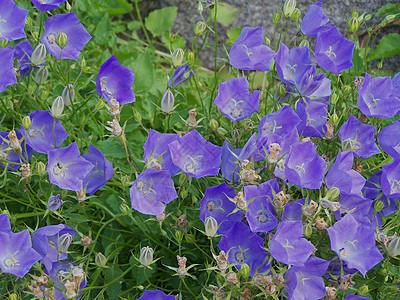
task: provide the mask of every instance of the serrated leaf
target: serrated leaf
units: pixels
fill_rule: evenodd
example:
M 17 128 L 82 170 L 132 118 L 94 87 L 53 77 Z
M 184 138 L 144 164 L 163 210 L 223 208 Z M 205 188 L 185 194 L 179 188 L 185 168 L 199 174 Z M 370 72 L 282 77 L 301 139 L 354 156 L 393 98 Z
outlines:
M 119 277 L 123 273 L 121 269 L 113 265 L 112 267 L 108 269 L 104 269 L 105 277 L 105 281 L 106 283 L 110 282 Z M 119 295 L 121 291 L 121 286 L 120 281 L 116 281 L 107 287 L 106 292 L 109 297 L 109 299 L 116 300 L 117 300 Z
M 398 54 L 400 53 L 400 34 L 395 33 L 391 33 L 391 34 L 386 35 L 380 40 L 379 44 L 375 50 L 372 54 L 368 59 L 368 61 L 378 60 L 381 59 Z
M 145 18 L 145 25 L 148 30 L 156 37 L 169 30 L 170 30 L 173 25 L 175 19 L 177 15 L 177 7 L 164 7 L 166 8 L 159 9 L 152 12 Z
M 180 48 L 184 49 L 186 46 L 186 40 L 182 37 L 176 34 L 172 35 L 166 32 L 165 31 L 162 35 L 162 40 L 166 47 L 171 50 L 172 53 L 175 49 Z
M 381 16 L 387 14 L 399 13 L 400 11 L 400 4 L 390 3 L 388 4 L 387 4 L 378 9 L 376 16 Z
M 111 22 L 110 18 L 108 14 L 105 14 L 102 18 L 95 30 L 94 35 L 94 39 L 96 43 L 103 45 L 107 44 L 107 42 L 109 38 L 112 33 Z
M 150 54 L 147 49 L 145 52 L 138 55 L 134 63 L 130 65 L 131 69 L 133 70 L 135 75 L 134 88 L 135 92 L 144 90 L 148 90 L 152 87 L 153 83 L 153 66 Z
M 126 156 L 125 150 L 120 142 L 115 138 L 108 138 L 108 139 L 101 141 L 97 142 L 96 146 L 105 156 L 110 157 L 118 158 L 122 158 Z

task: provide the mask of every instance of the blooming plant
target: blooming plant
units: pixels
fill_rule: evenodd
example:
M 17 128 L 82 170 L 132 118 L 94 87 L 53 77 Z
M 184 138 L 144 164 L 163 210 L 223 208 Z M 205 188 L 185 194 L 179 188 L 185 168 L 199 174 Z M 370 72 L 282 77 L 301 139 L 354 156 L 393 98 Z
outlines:
M 143 1 L 2 0 L 0 6 L 0 299 L 384 299 L 400 299 L 400 229 L 399 220 L 400 178 L 400 74 L 386 70 L 386 57 L 398 53 L 395 34 L 384 36 L 376 48 L 372 42 L 383 27 L 399 23 L 400 5 L 392 2 L 372 15 L 355 11 L 349 16 L 347 32 L 333 22 L 328 1 L 318 1 L 305 10 L 296 7 L 296 0 L 286 0 L 272 18 L 273 34 L 268 36 L 264 28 L 251 26 L 229 30 L 225 38 L 220 27 L 231 22 L 238 10 L 222 1 L 186 1 L 198 8 L 200 21 L 195 24 L 193 40 L 189 43 L 173 29 L 177 7 L 166 7 L 149 12 Z M 376 27 L 366 21 L 386 15 Z

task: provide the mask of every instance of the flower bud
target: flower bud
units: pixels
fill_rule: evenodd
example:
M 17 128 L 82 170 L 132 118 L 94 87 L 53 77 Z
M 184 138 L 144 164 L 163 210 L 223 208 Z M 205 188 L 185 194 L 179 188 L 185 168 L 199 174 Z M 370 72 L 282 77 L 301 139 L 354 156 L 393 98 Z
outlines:
M 132 209 L 124 202 L 122 204 L 121 202 L 120 208 L 121 212 L 127 215 L 130 213 Z
M 80 68 L 83 69 L 86 67 L 86 61 L 83 56 L 81 60 L 79 63 Z
M 278 94 L 280 97 L 284 97 L 286 95 L 287 91 L 286 86 L 283 84 L 279 84 L 278 87 L 278 91 L 277 89 Z
M 177 66 L 181 65 L 182 62 L 184 57 L 184 52 L 181 48 L 177 48 L 172 54 L 172 62 L 174 66 Z
M 83 235 L 80 241 L 81 241 L 82 245 L 87 246 L 88 246 L 92 243 L 92 239 L 89 236 Z
M 303 228 L 304 230 L 304 235 L 307 239 L 308 238 L 312 235 L 312 225 L 309 221 L 308 223 L 304 224 Z
M 135 121 L 136 121 L 140 124 L 142 120 L 141 114 L 136 110 L 134 112 L 134 117 Z
M 183 199 L 185 199 L 188 195 L 188 191 L 187 190 L 183 188 L 180 193 L 180 197 Z
M 339 120 L 340 120 L 337 114 L 335 113 L 331 116 L 330 121 L 333 126 L 337 126 L 339 124 Z
M 68 39 L 67 35 L 63 32 L 59 32 L 56 37 L 55 41 L 56 43 L 61 49 L 65 48 L 68 43 Z
M 62 93 L 62 97 L 64 101 L 64 103 L 67 107 L 68 106 L 72 104 L 70 103 L 74 101 L 75 93 L 74 89 L 72 84 L 68 84 L 64 89 Z
M 207 27 L 205 23 L 203 21 L 199 21 L 195 26 L 194 31 L 195 35 L 200 36 L 203 34 Z
M 218 130 L 218 133 L 224 136 L 228 134 L 228 132 L 225 128 L 221 127 L 218 127 L 217 132 Z
M 283 11 L 285 17 L 290 17 L 291 15 L 294 11 L 296 7 L 296 0 L 285 0 Z
M 348 22 L 348 31 L 351 33 L 356 33 L 358 31 L 360 24 L 358 18 L 354 17 L 352 17 L 348 20 L 347 24 Z
M 371 19 L 373 16 L 373 14 L 369 14 L 365 16 L 364 19 L 366 21 L 372 20 Z
M 66 8 L 69 13 L 72 9 L 72 6 L 68 3 L 70 2 L 66 2 Z
M 44 44 L 40 43 L 41 44 L 38 44 L 33 52 L 31 57 L 31 61 L 33 65 L 38 66 L 44 63 L 46 59 L 47 50 Z
M 98 252 L 95 257 L 95 264 L 100 268 L 104 268 L 106 267 L 107 259 L 101 252 Z
M 22 124 L 25 129 L 28 130 L 30 127 L 32 123 L 31 120 L 29 116 L 25 116 L 22 120 Z
M 52 116 L 56 118 L 60 118 L 62 114 L 64 107 L 64 101 L 62 97 L 60 96 L 58 96 L 54 101 L 52 105 L 51 112 Z
M 205 223 L 205 229 L 206 235 L 211 238 L 212 238 L 215 236 L 218 229 L 218 223 L 215 218 L 211 217 L 213 216 L 208 216 L 205 220 L 204 225 Z
M 275 25 L 279 24 L 279 23 L 281 19 L 281 14 L 279 13 L 274 13 L 273 18 L 273 24 Z
M 192 65 L 194 63 L 195 57 L 194 53 L 190 51 L 187 56 L 188 63 Z
M 203 6 L 201 2 L 199 0 L 198 4 L 198 8 L 197 9 L 200 15 L 201 15 L 204 9 L 203 10 Z
M 156 218 L 157 221 L 162 222 L 166 217 L 166 215 L 164 211 L 161 215 L 157 215 Z
M 306 39 L 305 39 L 301 41 L 299 45 L 299 47 L 308 47 L 309 49 L 309 41 Z
M 47 80 L 48 76 L 48 71 L 47 67 L 44 66 L 37 71 L 35 75 L 35 81 L 38 85 L 42 84 Z
M 214 119 L 211 119 L 209 123 L 210 128 L 214 130 L 217 130 L 219 125 L 218 121 Z
M 382 201 L 376 200 L 374 205 L 374 209 L 375 213 L 377 213 L 381 211 L 384 207 L 384 202 Z
M 331 201 L 335 201 L 339 196 L 340 194 L 340 190 L 336 187 L 331 187 L 333 188 L 329 189 L 325 197 L 327 199 Z
M 394 257 L 399 255 L 400 253 L 400 237 L 396 236 L 395 236 L 389 243 L 387 247 L 388 253 L 390 257 Z
M 298 21 L 301 15 L 301 12 L 299 8 L 295 8 L 293 12 L 290 16 L 291 20 L 294 22 Z
M 361 286 L 358 290 L 358 291 L 360 295 L 364 295 L 368 293 L 369 292 L 369 288 L 367 284 L 365 284 Z
M 145 267 L 146 267 L 152 264 L 153 260 L 153 256 L 154 250 L 148 246 L 144 247 L 143 247 L 140 252 L 139 262 Z
M 57 196 L 50 196 L 48 200 L 47 206 L 47 210 L 48 209 L 53 212 L 57 210 L 63 203 L 63 202 L 60 198 L 60 194 L 55 195 Z
M 46 170 L 46 165 L 42 162 L 41 161 L 37 163 L 37 168 L 36 166 L 37 172 L 37 173 L 40 177 L 41 176 L 45 175 L 47 171 Z
M 60 236 L 58 240 L 57 247 L 58 251 L 63 253 L 67 252 L 69 247 L 72 242 L 72 238 L 73 238 L 71 234 L 67 233 L 66 233 L 61 236 Z
M 172 110 L 174 106 L 174 96 L 172 92 L 168 89 L 163 93 L 163 96 L 161 100 L 161 109 L 164 113 L 169 114 Z
M 244 280 L 247 280 L 249 278 L 251 270 L 249 266 L 245 263 L 244 262 L 241 266 L 241 268 L 238 273 Z

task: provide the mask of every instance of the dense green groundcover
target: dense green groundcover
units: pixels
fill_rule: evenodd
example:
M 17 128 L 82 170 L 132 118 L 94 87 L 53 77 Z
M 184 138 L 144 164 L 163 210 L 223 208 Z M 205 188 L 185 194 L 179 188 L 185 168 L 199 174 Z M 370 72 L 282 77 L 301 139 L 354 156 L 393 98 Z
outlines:
M 16 0 L 17 5 L 29 10 L 25 31 L 34 49 L 44 32 L 44 23 L 50 16 L 74 11 L 92 38 L 82 51 L 77 61 L 67 59 L 59 60 L 48 52 L 46 63 L 50 75 L 44 83 L 36 84 L 34 71 L 28 76 L 18 76 L 18 84 L 9 86 L 0 96 L 0 131 L 5 132 L 20 128 L 23 118 L 35 110 L 50 110 L 55 98 L 61 95 L 67 83 L 73 85 L 75 96 L 71 104 L 65 107 L 59 119 L 69 135 L 61 146 L 76 142 L 82 154 L 86 153 L 90 143 L 98 148 L 113 165 L 114 175 L 104 188 L 78 202 L 76 192 L 61 189 L 50 183 L 45 167 L 48 155 L 35 152 L 30 161 L 31 176 L 22 179 L 20 170 L 0 169 L 0 212 L 9 214 L 13 233 L 28 229 L 32 233 L 42 226 L 64 224 L 78 231 L 68 249 L 68 260 L 85 269 L 86 287 L 79 291 L 81 299 L 136 299 L 147 289 L 158 289 L 182 299 L 216 299 L 223 294 L 226 299 L 266 299 L 283 299 L 285 284 L 277 285 L 275 294 L 267 295 L 264 288 L 253 281 L 244 267 L 240 272 L 232 264 L 229 270 L 237 273 L 239 283 L 229 283 L 224 277 L 227 272 L 219 270 L 214 256 L 220 252 L 217 245 L 221 237 L 208 238 L 201 220 L 199 203 L 207 189 L 227 181 L 220 175 L 195 178 L 180 172 L 172 178 L 179 197 L 166 206 L 165 218 L 161 221 L 132 209 L 129 188 L 144 170 L 143 147 L 150 129 L 163 133 L 189 132 L 194 126 L 207 141 L 219 146 L 228 139 L 234 148 L 242 148 L 258 127 L 261 118 L 287 104 L 295 108 L 296 96 L 283 99 L 286 89 L 278 77 L 274 63 L 268 72 L 238 70 L 229 65 L 228 51 L 240 34 L 241 28 L 228 30 L 228 42 L 222 43 L 215 29 L 230 24 L 238 11 L 221 1 L 188 1 L 188 5 L 197 5 L 205 23 L 191 25 L 197 34 L 190 44 L 171 29 L 177 14 L 177 7 L 168 7 L 150 12 L 143 10 L 145 0 L 71 0 L 48 12 L 37 10 L 28 0 Z M 352 114 L 363 122 L 377 127 L 376 132 L 399 118 L 383 119 L 363 116 L 357 106 L 358 95 L 353 79 L 368 72 L 372 77 L 393 75 L 381 67 L 383 58 L 399 53 L 399 34 L 386 35 L 377 47 L 371 45 L 382 28 L 400 20 L 400 7 L 394 4 L 385 6 L 374 15 L 383 22 L 369 27 L 366 22 L 372 15 L 353 13 L 349 18 L 349 31 L 342 34 L 355 43 L 353 67 L 337 75 L 318 68 L 318 73 L 326 73 L 332 84 L 328 120 L 334 125 L 333 138 L 312 138 L 319 155 L 323 155 L 331 166 L 342 146 L 338 137 L 339 128 Z M 118 138 L 109 130 L 110 106 L 96 91 L 96 79 L 101 65 L 114 54 L 121 64 L 133 70 L 135 77 L 133 86 L 136 102 L 121 105 L 119 122 L 124 133 Z M 358 271 L 352 276 L 354 284 L 345 290 L 339 288 L 337 276 L 325 277 L 326 287 L 337 287 L 337 300 L 349 293 L 377 299 L 399 299 L 400 269 L 396 251 L 392 258 L 385 252 L 384 259 L 363 277 Z M 224 116 L 213 103 L 220 83 L 244 75 L 250 83 L 250 91 L 261 90 L 259 111 L 244 120 L 233 122 Z M 4 273 L 0 275 L 0 299 L 34 299 L 28 286 L 45 272 L 44 264 L 37 262 L 23 278 Z M 300 28 L 301 20 L 306 12 L 285 17 L 283 9 L 271 21 L 275 34 L 264 39 L 276 53 L 280 40 L 290 48 L 307 45 L 302 34 L 290 40 L 287 31 L 289 26 Z M 188 80 L 172 90 L 175 106 L 169 114 L 162 111 L 160 101 L 176 66 L 187 62 L 195 74 Z M 316 247 L 318 257 L 328 260 L 334 256 L 327 233 L 316 229 L 312 222 L 304 224 L 304 234 Z M 365 159 L 356 156 L 354 165 L 366 179 L 393 160 L 383 152 Z M 294 199 L 305 198 L 319 202 L 329 190 L 325 185 L 318 189 L 306 189 L 293 185 L 285 190 Z M 389 237 L 400 231 L 398 210 L 383 219 L 382 231 Z M 141 249 L 148 246 L 154 249 L 154 262 L 147 268 L 139 258 Z M 49 196 L 58 194 L 64 202 L 54 213 L 46 208 Z M 336 222 L 332 212 L 320 208 L 312 218 L 323 217 L 330 227 Z M 177 255 L 187 257 L 188 274 L 177 276 Z M 198 57 L 200 52 L 206 52 L 215 62 L 214 71 L 204 67 Z M 289 266 L 270 258 L 273 273 L 284 276 Z M 270 169 L 266 168 L 257 184 L 274 178 Z M 274 229 L 268 234 L 262 234 L 266 251 Z M 367 30 L 367 38 L 358 42 L 357 31 Z M 196 108 L 196 124 L 190 121 L 189 111 Z M 85 246 L 81 239 L 85 235 L 93 241 Z M 375 201 L 375 212 L 382 210 L 381 201 Z M 243 187 L 243 183 L 230 185 L 238 192 Z M 2 47 L 17 44 L 2 40 Z M 264 160 L 254 166 L 260 167 L 266 164 Z M 280 187 L 285 188 L 284 181 L 279 180 Z

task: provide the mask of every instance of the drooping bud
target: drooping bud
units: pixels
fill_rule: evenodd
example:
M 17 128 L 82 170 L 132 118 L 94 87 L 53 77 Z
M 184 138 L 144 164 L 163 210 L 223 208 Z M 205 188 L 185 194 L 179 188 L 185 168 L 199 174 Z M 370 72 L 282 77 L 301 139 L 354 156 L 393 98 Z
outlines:
M 64 101 L 62 97 L 60 96 L 58 96 L 54 101 L 52 105 L 51 112 L 52 116 L 56 118 L 60 118 L 63 112 L 64 108 Z
M 332 139 L 334 135 L 334 127 L 335 129 L 333 122 L 338 123 L 337 116 L 335 113 L 331 118 L 331 120 L 328 120 L 326 124 L 326 131 L 325 135 L 327 139 Z
M 187 228 L 188 224 L 188 222 L 186 218 L 186 216 L 187 215 L 183 214 L 177 219 L 177 227 L 181 229 Z
M 74 89 L 72 84 L 68 84 L 63 90 L 62 95 L 63 101 L 64 99 L 64 103 L 67 107 L 68 106 L 72 104 L 70 103 L 74 101 L 75 93 Z
M 110 127 L 111 128 L 107 128 L 113 133 L 114 136 L 119 137 L 123 134 L 123 130 L 119 123 L 116 119 L 113 119 L 113 121 L 107 121 L 107 123 Z
M 225 277 L 226 281 L 229 283 L 235 284 L 235 285 L 239 283 L 237 276 L 238 275 L 234 272 L 229 272 Z
M 309 49 L 309 41 L 306 39 L 305 39 L 301 41 L 299 45 L 299 47 L 308 47 Z
M 194 31 L 195 35 L 200 36 L 203 34 L 207 27 L 207 26 L 204 21 L 199 21 L 195 26 Z
M 181 65 L 184 57 L 184 53 L 183 49 L 179 48 L 177 48 L 172 54 L 172 62 L 174 66 L 178 66 Z
M 219 269 L 223 271 L 223 270 L 227 269 L 228 265 L 228 263 L 227 258 L 224 251 L 221 251 L 218 256 L 213 257 L 216 259 L 218 266 Z
M 237 195 L 234 198 L 235 203 L 236 201 L 236 205 L 238 208 L 243 210 L 247 208 L 247 202 L 244 197 L 244 195 L 242 191 L 239 191 Z
M 334 287 L 327 287 L 325 288 L 326 292 L 326 299 L 328 300 L 332 300 L 336 299 L 336 288 Z
M 189 110 L 189 126 L 194 127 L 198 126 L 197 125 L 196 116 L 197 115 L 196 108 Z
M 62 32 L 58 32 L 58 33 L 55 40 L 56 44 L 62 49 L 66 47 L 68 43 L 68 38 L 66 34 L 67 33 Z
M 163 93 L 163 95 L 161 101 L 161 109 L 164 113 L 169 114 L 172 110 L 174 106 L 174 96 L 172 92 L 168 89 Z
M 285 17 L 290 17 L 291 15 L 294 11 L 296 7 L 296 0 L 285 0 L 283 11 Z
M 164 212 L 160 215 L 157 215 L 156 218 L 157 221 L 161 222 L 166 218 L 166 214 Z
M 109 114 L 114 118 L 118 120 L 119 120 L 120 110 L 120 105 L 118 101 L 114 98 L 110 100 L 110 107 Z
M 29 162 L 28 164 L 22 164 L 20 168 L 21 174 L 21 175 L 23 178 L 27 178 L 31 176 L 31 170 Z
M 48 209 L 53 212 L 57 210 L 63 203 L 63 202 L 60 198 L 60 194 L 55 195 L 57 196 L 53 196 L 53 195 L 49 197 L 47 205 L 47 209 Z
M 8 136 L 9 142 L 10 140 L 9 147 L 12 149 L 19 149 L 20 147 L 20 143 L 16 134 L 16 132 L 17 131 L 13 130 L 9 132 Z
M 374 208 L 375 213 L 377 213 L 381 211 L 384 207 L 384 205 L 385 205 L 383 201 L 375 201 Z
M 320 231 L 325 230 L 328 226 L 324 219 L 319 217 L 318 216 L 315 220 L 315 226 L 319 232 Z
M 29 116 L 25 116 L 22 120 L 22 124 L 25 129 L 28 130 L 30 127 L 32 123 L 31 120 Z
M 185 256 L 181 257 L 178 254 L 177 256 L 178 266 L 177 273 L 180 275 L 185 275 L 187 272 L 186 266 L 187 258 Z
M 147 267 L 152 264 L 153 260 L 153 256 L 154 250 L 148 246 L 141 248 L 140 253 L 139 262 L 145 267 Z
M 101 252 L 98 252 L 95 257 L 95 264 L 100 268 L 104 268 L 106 267 L 107 259 Z
M 269 145 L 269 149 L 270 153 L 267 159 L 269 163 L 276 163 L 278 159 L 279 155 L 279 154 L 282 149 L 278 143 L 272 143 Z
M 399 255 L 400 253 L 400 237 L 396 236 L 395 236 L 389 243 L 387 247 L 388 253 L 390 257 L 394 257 Z
M 80 241 L 81 241 L 82 245 L 87 246 L 88 246 L 92 243 L 92 239 L 89 236 L 83 235 Z
M 318 203 L 314 202 L 316 201 L 311 200 L 309 205 L 307 205 L 303 207 L 303 211 L 304 215 L 308 216 L 309 217 L 313 215 L 316 211 L 318 207 Z
M 35 77 L 35 81 L 38 85 L 42 84 L 47 80 L 48 76 L 48 70 L 46 66 L 45 66 L 43 67 L 42 67 L 36 72 Z
M 58 251 L 63 253 L 67 252 L 69 247 L 72 242 L 73 237 L 72 236 L 71 234 L 67 233 L 66 233 L 61 236 L 60 236 L 58 240 L 57 247 Z
M 47 53 L 46 46 L 43 44 L 41 43 L 37 45 L 31 56 L 31 61 L 33 65 L 38 66 L 44 63 L 46 59 L 46 55 Z
M 339 202 L 335 202 L 323 198 L 320 202 L 321 207 L 325 209 L 330 209 L 332 211 L 336 211 L 340 208 L 340 204 Z
M 218 223 L 215 218 L 211 217 L 213 216 L 208 216 L 205 220 L 204 225 L 205 223 L 205 229 L 206 235 L 211 238 L 212 238 L 215 236 L 218 229 Z

